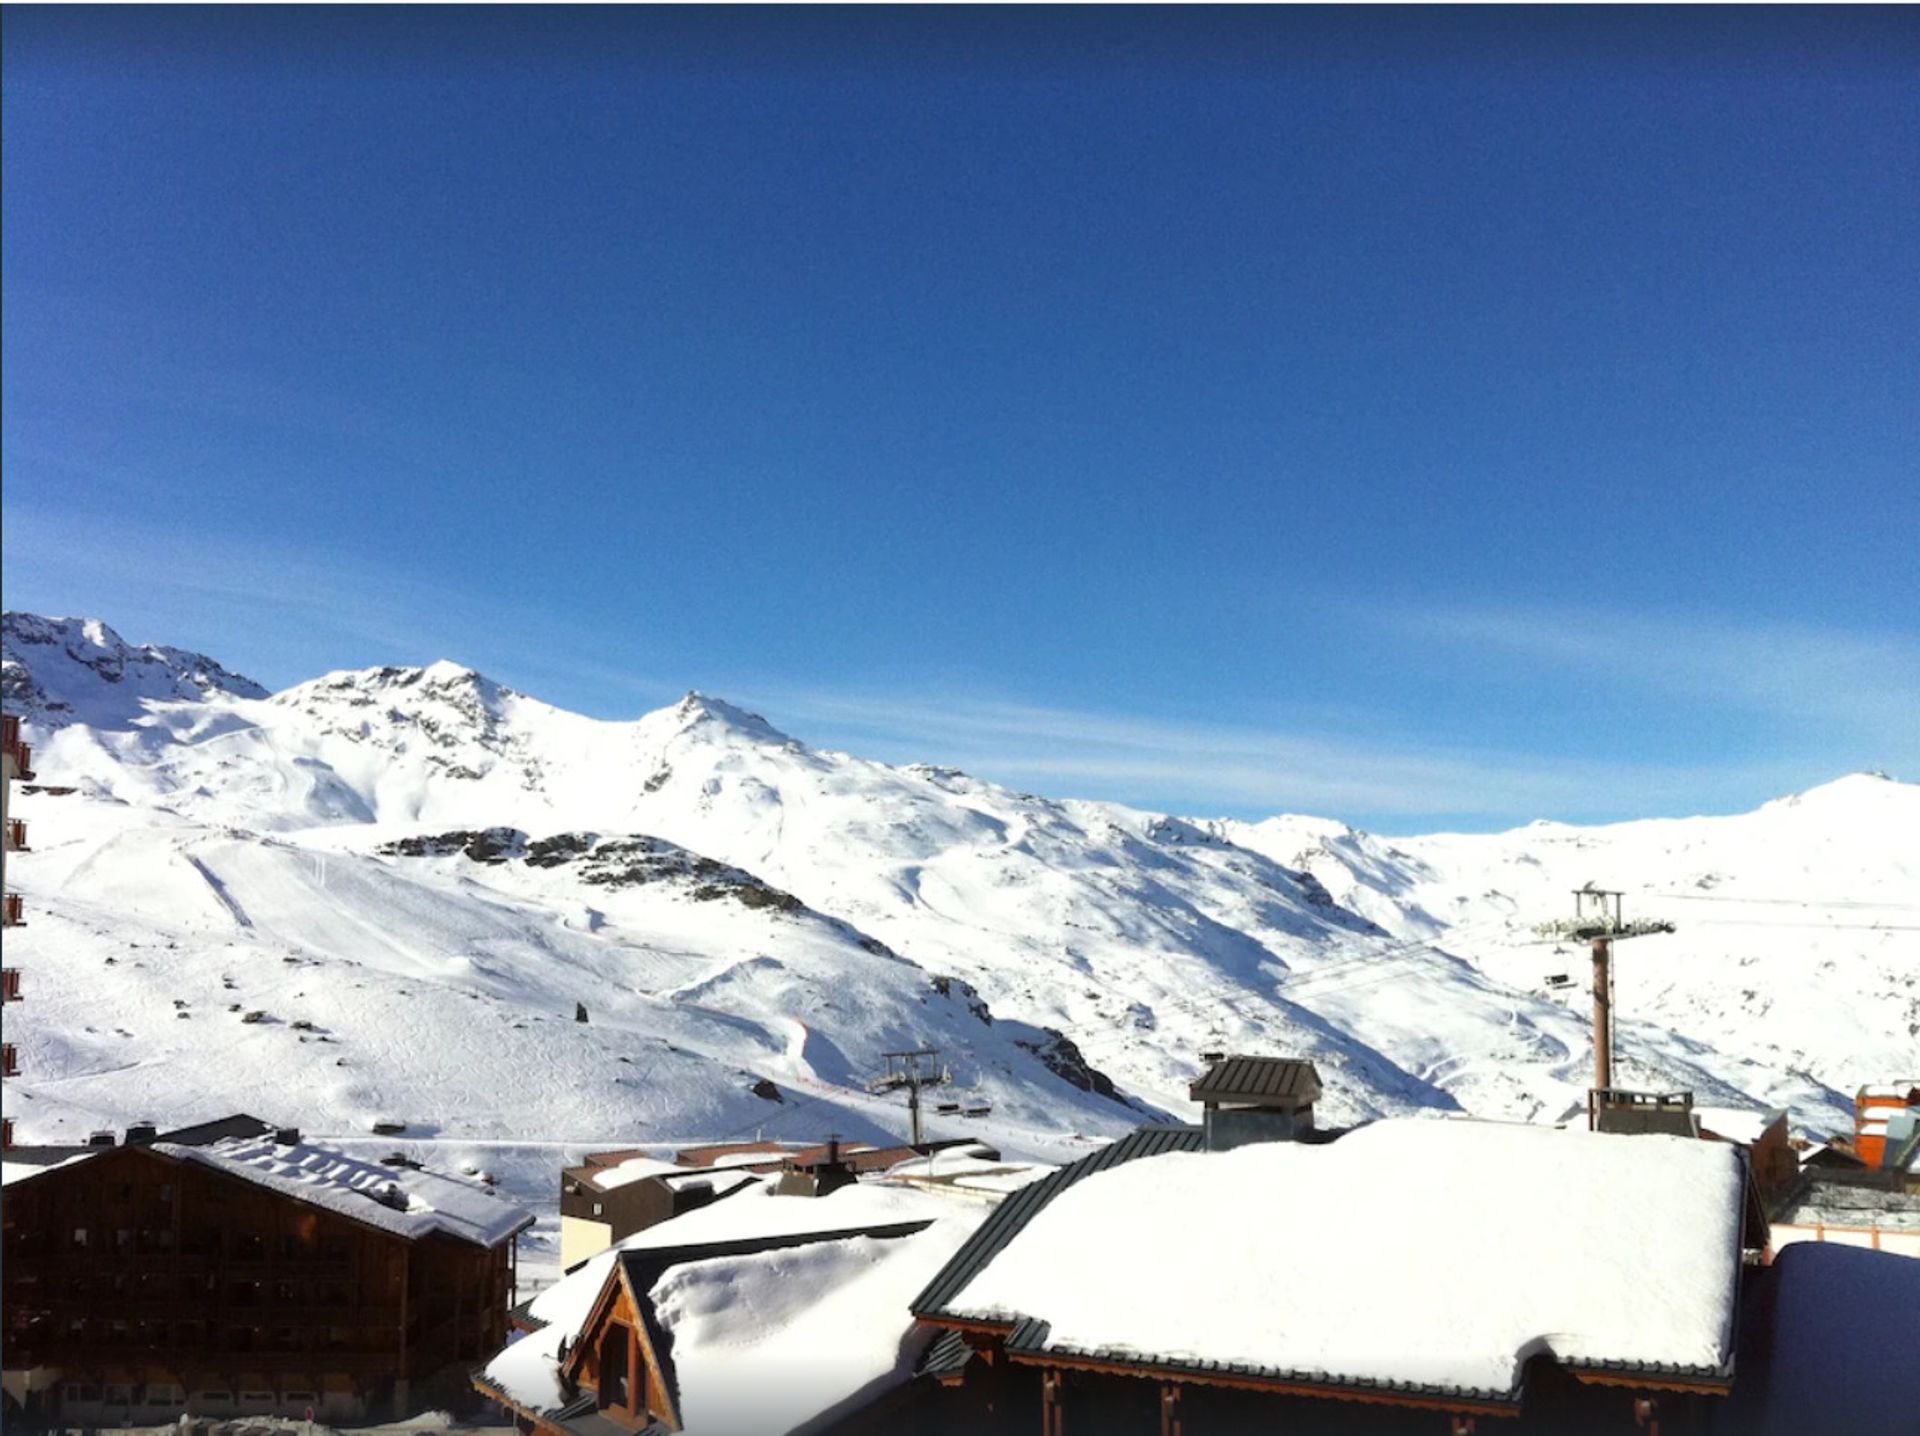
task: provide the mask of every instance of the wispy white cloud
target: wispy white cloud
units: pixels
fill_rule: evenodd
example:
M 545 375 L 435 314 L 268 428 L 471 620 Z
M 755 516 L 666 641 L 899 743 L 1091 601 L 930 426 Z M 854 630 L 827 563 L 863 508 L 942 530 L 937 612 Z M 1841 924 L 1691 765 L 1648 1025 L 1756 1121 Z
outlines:
M 294 546 L 178 525 L 144 523 L 109 514 L 83 514 L 10 503 L 4 535 L 8 604 L 46 594 L 71 595 L 101 610 L 84 613 L 125 628 L 129 641 L 204 645 L 219 660 L 245 667 L 234 646 L 272 655 L 280 671 L 252 674 L 272 686 L 298 682 L 333 668 L 454 659 L 531 691 L 543 684 L 618 692 L 624 701 L 601 710 L 661 701 L 674 687 L 609 659 L 609 644 L 586 633 L 576 615 L 543 613 L 511 580 L 482 571 L 470 583 L 433 580 L 339 554 L 322 558 Z
M 1456 607 L 1366 611 L 1369 618 L 1414 641 L 1473 649 L 1483 654 L 1503 654 L 1555 670 L 1569 685 L 1587 677 L 1613 687 L 1653 694 L 1703 709 L 1758 714 L 1841 729 L 1851 736 L 1883 740 L 1894 750 L 1911 753 L 1920 742 L 1920 634 L 1887 630 L 1851 630 L 1805 624 L 1595 610 Z
M 1354 739 L 1326 732 L 1245 727 L 1216 722 L 1139 718 L 959 695 L 904 699 L 896 694 L 769 690 L 756 693 L 757 703 L 780 723 L 807 725 L 802 735 L 874 756 L 950 763 L 989 778 L 1051 792 L 1115 798 L 1195 812 L 1309 811 L 1344 817 L 1517 821 L 1536 816 L 1587 818 L 1673 811 L 1675 801 L 1728 811 L 1837 774 L 1792 763 L 1723 766 L 1653 765 L 1583 761 L 1502 751 L 1436 747 L 1409 739 Z

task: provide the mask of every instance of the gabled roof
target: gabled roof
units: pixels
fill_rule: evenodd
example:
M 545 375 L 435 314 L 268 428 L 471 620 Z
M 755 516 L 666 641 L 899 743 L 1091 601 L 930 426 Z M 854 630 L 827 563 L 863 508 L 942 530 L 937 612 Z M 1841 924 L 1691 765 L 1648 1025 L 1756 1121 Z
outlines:
M 945 1204 L 913 1194 L 869 1192 L 870 1200 L 845 1201 L 846 1192 L 824 1199 L 763 1197 L 718 1222 L 710 1208 L 648 1228 L 649 1243 L 615 1247 L 542 1294 L 522 1324 L 536 1329 L 490 1360 L 475 1385 L 521 1412 L 571 1432 L 582 1417 L 564 1414 L 577 1400 L 562 1386 L 561 1342 L 567 1342 L 572 1367 L 622 1290 L 630 1294 L 649 1368 L 658 1376 L 675 1424 L 727 1436 L 742 1428 L 712 1424 L 742 1384 L 778 1389 L 793 1422 L 910 1377 L 915 1354 L 902 1279 L 917 1285 L 971 1227 Z M 709 1239 L 672 1242 L 669 1230 L 682 1224 Z M 746 1330 L 715 1334 L 730 1321 Z
M 1190 1099 L 1204 1103 L 1267 1104 L 1297 1105 L 1317 1101 L 1323 1089 L 1315 1067 L 1309 1060 L 1231 1055 L 1220 1060 L 1190 1086 Z
M 937 1324 L 999 1332 L 1010 1358 L 1115 1370 L 1151 1369 L 1337 1396 L 1376 1396 L 1463 1411 L 1513 1407 L 1520 1399 L 1526 1361 L 1538 1353 L 1593 1379 L 1629 1378 L 1653 1386 L 1723 1389 L 1730 1383 L 1747 1190 L 1744 1154 L 1728 1145 L 1681 1138 L 1616 1136 L 1463 1120 L 1403 1120 L 1378 1122 L 1326 1143 L 1275 1142 L 1205 1153 L 1193 1129 L 1145 1129 L 1007 1201 L 914 1302 L 916 1314 Z M 1407 1172 L 1418 1172 L 1418 1197 L 1406 1191 Z

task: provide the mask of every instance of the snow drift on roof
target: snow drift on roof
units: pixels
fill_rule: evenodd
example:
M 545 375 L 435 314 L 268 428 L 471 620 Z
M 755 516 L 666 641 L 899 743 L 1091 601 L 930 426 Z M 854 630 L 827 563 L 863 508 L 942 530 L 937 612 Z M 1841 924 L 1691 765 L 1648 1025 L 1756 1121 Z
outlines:
M 952 1313 L 996 1320 L 1027 1316 L 1051 1323 L 1048 1346 L 1160 1360 L 1239 1363 L 1323 1379 L 1391 1380 L 1500 1396 L 1514 1391 L 1526 1358 L 1543 1351 L 1569 1362 L 1670 1363 L 1721 1370 L 1731 1358 L 1744 1186 L 1737 1151 L 1723 1144 L 1663 1136 L 1614 1136 L 1487 1123 L 1414 1119 L 1376 1122 L 1328 1144 L 1263 1143 L 1223 1153 L 1165 1153 L 1087 1177 L 1050 1202 L 948 1304 Z
M 564 1399 L 556 1377 L 560 1343 L 577 1339 L 619 1253 L 932 1220 L 927 1232 L 879 1242 L 861 1236 L 822 1244 L 845 1251 L 809 1264 L 794 1251 L 684 1263 L 705 1271 L 674 1289 L 685 1293 L 674 1313 L 688 1328 L 675 1332 L 672 1356 L 680 1382 L 698 1407 L 705 1392 L 710 1403 L 725 1410 L 724 1380 L 788 1381 L 795 1375 L 768 1361 L 795 1360 L 804 1347 L 828 1386 L 805 1379 L 812 1410 L 782 1404 L 793 1423 L 833 1405 L 872 1383 L 911 1369 L 909 1298 L 952 1256 L 984 1214 L 913 1191 L 855 1184 L 824 1198 L 781 1197 L 766 1185 L 652 1226 L 590 1259 L 528 1304 L 528 1316 L 547 1325 L 506 1348 L 485 1367 L 485 1378 L 527 1410 L 550 1410 Z M 722 1268 L 740 1277 L 731 1294 L 712 1279 Z M 764 1347 L 728 1354 L 735 1343 L 756 1341 Z M 719 1433 L 733 1429 L 708 1421 L 705 1428 Z M 677 1267 L 669 1268 L 661 1286 L 673 1282 Z M 884 1265 L 884 1279 L 867 1269 Z M 857 1293 L 843 1297 L 842 1282 Z
M 196 1162 L 412 1240 L 437 1231 L 488 1247 L 496 1246 L 532 1224 L 533 1216 L 482 1184 L 431 1172 L 390 1168 L 310 1144 L 282 1145 L 268 1139 L 234 1138 L 202 1147 L 160 1142 L 151 1149 L 169 1157 Z
M 652 1177 L 677 1175 L 687 1171 L 673 1162 L 642 1156 L 627 1159 L 613 1166 L 594 1169 L 587 1174 L 586 1180 L 601 1190 L 612 1190 Z
M 651 1294 L 662 1327 L 669 1333 L 683 1429 L 690 1436 L 809 1431 L 909 1377 L 931 1329 L 917 1330 L 909 1312 L 910 1297 L 956 1252 L 972 1225 L 950 1216 L 916 1235 L 890 1239 L 859 1237 L 750 1256 L 716 1258 L 670 1267 Z

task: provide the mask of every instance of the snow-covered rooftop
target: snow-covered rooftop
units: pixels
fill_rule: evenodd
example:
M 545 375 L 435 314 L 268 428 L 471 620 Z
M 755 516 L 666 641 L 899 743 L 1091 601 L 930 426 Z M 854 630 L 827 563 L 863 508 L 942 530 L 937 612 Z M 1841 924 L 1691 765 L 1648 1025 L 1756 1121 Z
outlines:
M 1702 1106 L 1695 1105 L 1693 1111 L 1700 1129 L 1730 1141 L 1747 1144 L 1757 1141 L 1781 1114 L 1780 1110 Z
M 437 1231 L 491 1248 L 533 1224 L 533 1215 L 481 1183 L 425 1171 L 388 1167 L 307 1143 L 284 1145 L 265 1138 L 234 1138 L 203 1146 L 156 1143 L 152 1150 L 167 1156 L 201 1164 L 414 1240 Z
M 1234 1363 L 1336 1383 L 1393 1381 L 1504 1398 L 1516 1389 L 1525 1360 L 1542 1352 L 1572 1364 L 1675 1365 L 1721 1372 L 1731 1360 L 1743 1214 L 1743 1177 L 1737 1153 L 1726 1145 L 1668 1136 L 1617 1136 L 1494 1123 L 1408 1119 L 1375 1122 L 1325 1144 L 1261 1143 L 1222 1153 L 1168 1151 L 1088 1175 L 1046 1204 L 948 1302 L 948 1314 L 1002 1320 L 1030 1317 L 1050 1324 L 1047 1347 L 1160 1362 Z
M 575 1341 L 620 1254 L 930 1222 L 917 1234 L 883 1239 L 857 1235 L 761 1253 L 692 1257 L 666 1268 L 650 1294 L 658 1321 L 669 1335 L 683 1429 L 723 1436 L 802 1429 L 908 1375 L 927 1333 L 916 1330 L 908 1307 L 912 1296 L 958 1249 L 985 1213 L 899 1188 L 855 1185 L 823 1198 L 781 1197 L 767 1185 L 655 1225 L 589 1260 L 529 1304 L 529 1316 L 548 1324 L 505 1349 L 486 1366 L 485 1378 L 528 1411 L 552 1410 L 564 1399 L 556 1377 L 560 1344 Z
M 86 1160 L 96 1154 L 90 1150 L 68 1154 L 51 1161 L 9 1160 L 0 1163 L 0 1186 L 10 1185 L 15 1182 L 28 1179 L 58 1168 Z
M 647 1178 L 682 1173 L 685 1169 L 670 1161 L 641 1156 L 627 1159 L 613 1166 L 594 1168 L 585 1173 L 586 1179 L 600 1190 L 613 1190 Z

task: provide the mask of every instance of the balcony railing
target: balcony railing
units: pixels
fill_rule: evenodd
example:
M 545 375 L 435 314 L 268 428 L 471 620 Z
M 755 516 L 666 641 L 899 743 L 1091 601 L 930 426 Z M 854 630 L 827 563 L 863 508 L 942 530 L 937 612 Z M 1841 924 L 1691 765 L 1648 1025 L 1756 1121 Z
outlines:
M 10 1043 L 0 1044 L 0 1074 L 10 1078 L 19 1075 L 15 1045 Z
M 21 991 L 20 970 L 16 968 L 0 968 L 0 1002 L 10 1003 L 21 1000 Z
M 4 894 L 4 904 L 3 913 L 5 926 L 25 926 L 21 894 Z
M 6 821 L 5 842 L 9 851 L 22 852 L 30 851 L 27 841 L 25 820 L 19 819 L 10 819 Z

